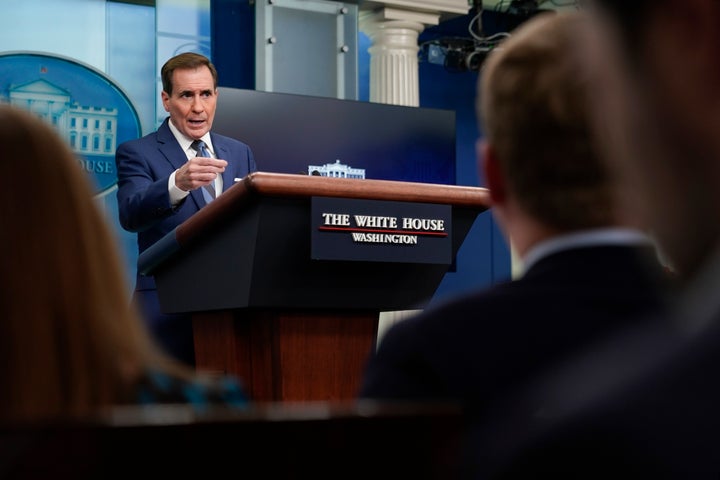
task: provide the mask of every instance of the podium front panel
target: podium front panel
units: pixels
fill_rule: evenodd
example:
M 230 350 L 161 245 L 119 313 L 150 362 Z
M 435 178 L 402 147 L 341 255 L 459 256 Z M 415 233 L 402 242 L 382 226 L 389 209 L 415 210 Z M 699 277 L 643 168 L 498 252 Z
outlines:
M 268 308 L 363 309 L 378 311 L 423 308 L 432 296 L 448 269 L 448 265 L 416 263 L 315 260 L 311 259 L 311 233 L 310 198 L 270 197 L 261 198 L 237 213 L 235 218 L 215 228 L 155 272 L 162 310 L 169 313 L 206 311 L 254 307 Z M 452 241 L 453 258 L 478 214 L 476 209 L 453 208 Z

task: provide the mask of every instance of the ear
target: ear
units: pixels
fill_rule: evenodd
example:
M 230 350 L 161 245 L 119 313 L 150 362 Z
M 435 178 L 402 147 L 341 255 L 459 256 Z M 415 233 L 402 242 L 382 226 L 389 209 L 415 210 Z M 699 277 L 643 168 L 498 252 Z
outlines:
M 505 179 L 498 162 L 494 148 L 491 144 L 480 138 L 476 144 L 476 150 L 480 167 L 484 175 L 486 186 L 489 190 L 492 203 L 497 205 L 505 203 L 507 194 L 506 189 Z
M 161 97 L 163 105 L 164 108 L 166 112 L 169 112 L 169 102 L 170 98 L 168 94 L 163 90 L 161 93 Z

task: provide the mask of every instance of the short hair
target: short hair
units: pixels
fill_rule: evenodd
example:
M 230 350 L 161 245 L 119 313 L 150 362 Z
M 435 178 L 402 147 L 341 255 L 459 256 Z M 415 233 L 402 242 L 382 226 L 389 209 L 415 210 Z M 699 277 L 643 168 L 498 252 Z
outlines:
M 520 26 L 489 55 L 482 68 L 479 82 L 476 109 L 486 139 L 493 147 L 511 192 L 524 210 L 547 225 L 561 231 L 600 227 L 615 224 L 614 193 L 608 171 L 594 145 L 587 96 L 589 92 L 588 81 L 572 51 L 576 30 L 584 26 L 585 16 L 580 11 L 558 13 L 541 13 Z
M 218 76 L 216 68 L 208 58 L 200 54 L 190 52 L 186 52 L 177 55 L 167 60 L 161 69 L 161 76 L 163 89 L 168 95 L 172 94 L 173 85 L 172 80 L 173 74 L 175 70 L 184 69 L 194 69 L 206 66 L 210 71 L 212 75 L 215 89 L 218 84 Z

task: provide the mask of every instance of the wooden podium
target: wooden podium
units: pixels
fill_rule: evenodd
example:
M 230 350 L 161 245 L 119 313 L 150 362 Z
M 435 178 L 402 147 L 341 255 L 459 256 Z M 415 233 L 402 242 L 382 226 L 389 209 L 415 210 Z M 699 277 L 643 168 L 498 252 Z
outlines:
M 243 380 L 253 401 L 319 401 L 353 399 L 357 393 L 364 364 L 375 345 L 379 312 L 422 308 L 433 294 L 451 264 L 396 261 L 331 260 L 312 258 L 311 202 L 316 198 L 343 199 L 449 205 L 452 220 L 448 238 L 453 259 L 478 214 L 489 208 L 489 194 L 484 188 L 379 180 L 353 179 L 257 172 L 242 179 L 140 256 L 140 272 L 155 275 L 162 309 L 169 313 L 192 312 L 197 369 L 236 374 Z

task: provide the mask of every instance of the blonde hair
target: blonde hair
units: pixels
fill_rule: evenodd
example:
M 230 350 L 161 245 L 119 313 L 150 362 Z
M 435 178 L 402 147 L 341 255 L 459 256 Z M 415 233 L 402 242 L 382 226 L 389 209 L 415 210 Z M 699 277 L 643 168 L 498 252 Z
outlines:
M 4 224 L 0 230 L 0 272 L 4 279 L 0 295 L 0 390 L 0 420 L 24 420 L 85 415 L 105 406 L 132 401 L 134 384 L 150 364 L 164 365 L 168 360 L 156 350 L 144 326 L 132 308 L 118 247 L 106 219 L 93 200 L 93 192 L 88 176 L 80 167 L 79 159 L 48 124 L 28 112 L 6 105 L 0 105 L 0 163 L 7 184 L 0 191 L 0 217 Z
M 526 211 L 546 224 L 562 231 L 610 225 L 615 222 L 614 194 L 610 175 L 593 142 L 587 97 L 590 93 L 587 79 L 572 51 L 578 30 L 584 25 L 585 17 L 579 12 L 539 14 L 522 25 L 488 57 L 481 72 L 476 108 L 487 141 L 493 146 L 511 192 Z

